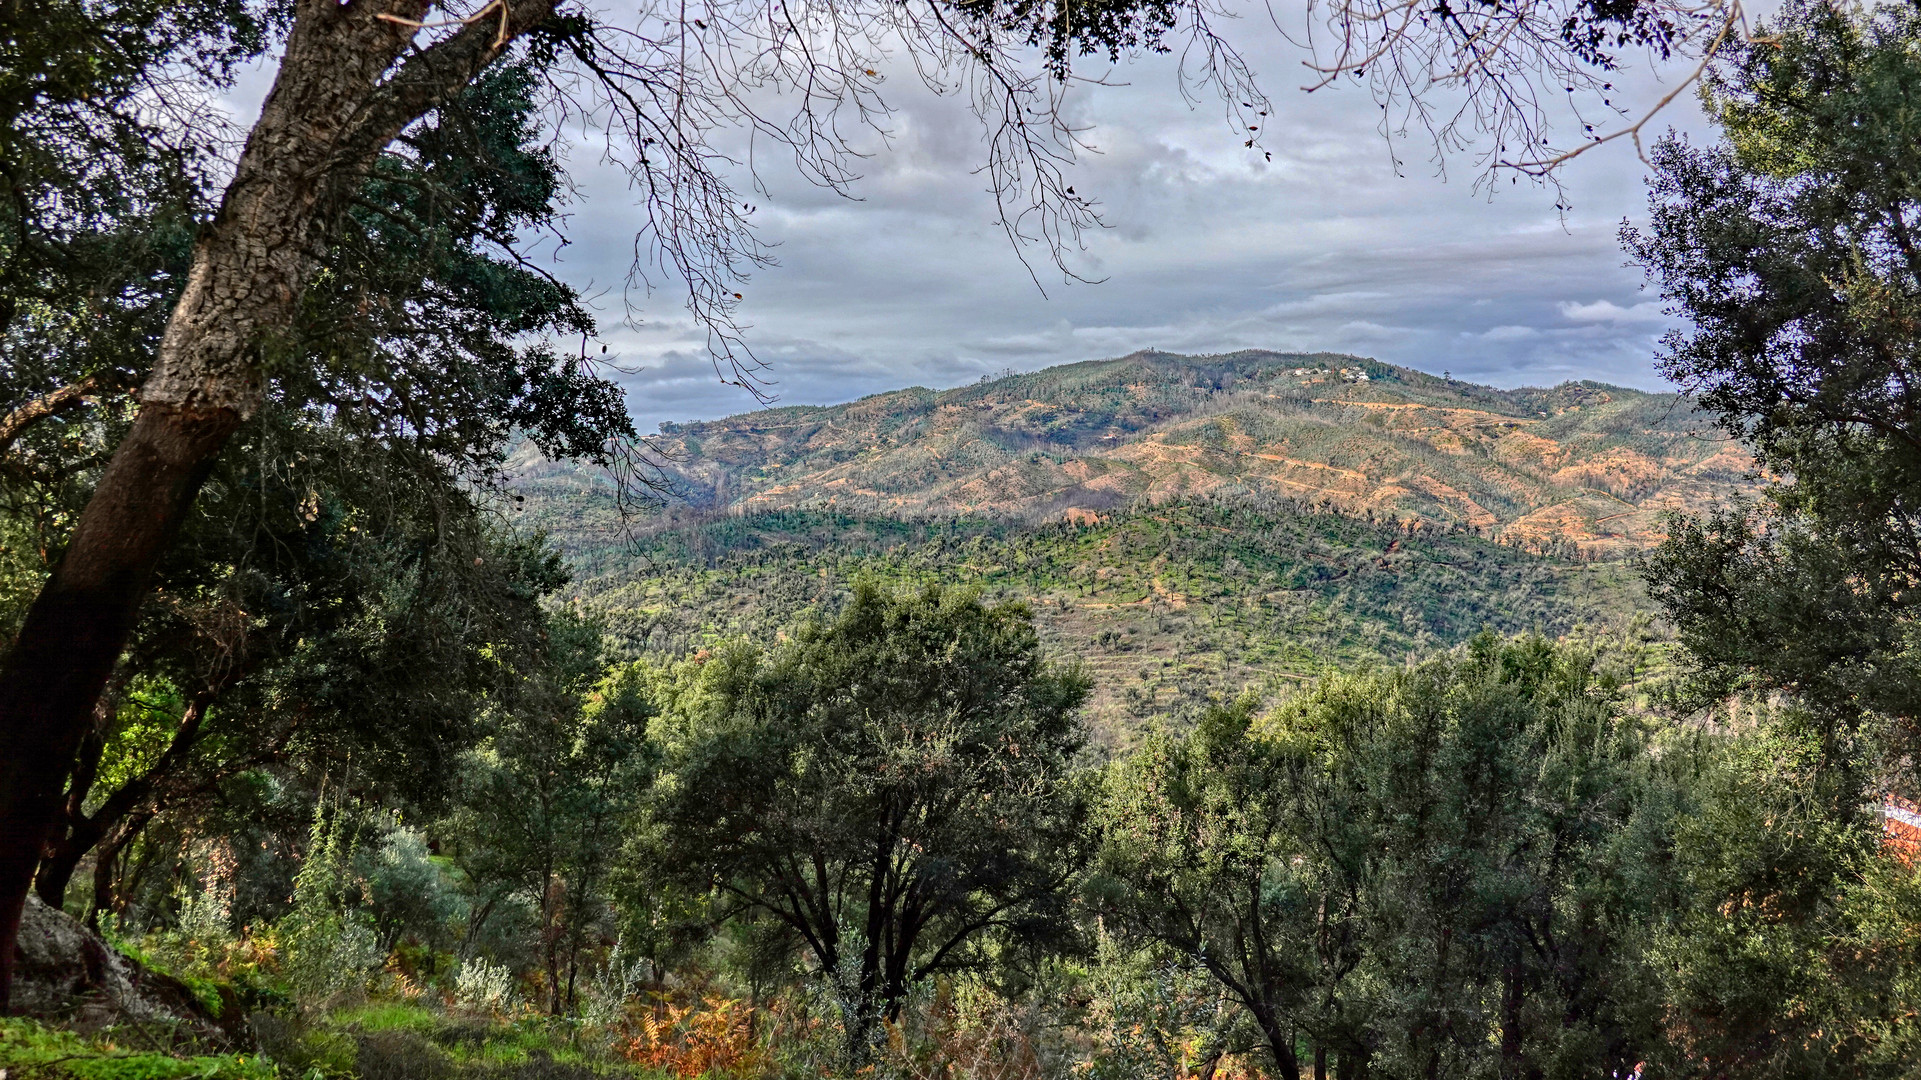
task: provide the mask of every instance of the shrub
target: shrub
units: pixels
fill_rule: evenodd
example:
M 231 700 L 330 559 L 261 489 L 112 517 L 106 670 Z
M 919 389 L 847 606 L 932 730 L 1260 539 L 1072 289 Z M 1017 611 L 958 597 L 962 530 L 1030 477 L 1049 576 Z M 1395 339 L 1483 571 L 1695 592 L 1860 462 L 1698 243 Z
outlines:
M 493 964 L 480 957 L 472 957 L 462 962 L 455 979 L 455 1001 L 463 1006 L 480 1011 L 499 1013 L 507 1009 L 513 998 L 514 979 L 511 971 L 504 965 Z
M 294 907 L 276 926 L 285 976 L 298 1001 L 308 1007 L 318 1006 L 363 992 L 367 977 L 384 958 L 369 916 L 346 906 L 354 839 L 343 836 L 342 813 L 336 804 L 331 815 L 324 800 L 317 805 L 306 856 L 295 879 Z
M 638 1033 L 625 1045 L 624 1052 L 630 1060 L 684 1079 L 717 1074 L 739 1075 L 758 1073 L 768 1064 L 766 1053 L 756 1037 L 753 1011 L 746 1003 L 716 995 L 678 1006 L 662 997 L 638 1018 Z

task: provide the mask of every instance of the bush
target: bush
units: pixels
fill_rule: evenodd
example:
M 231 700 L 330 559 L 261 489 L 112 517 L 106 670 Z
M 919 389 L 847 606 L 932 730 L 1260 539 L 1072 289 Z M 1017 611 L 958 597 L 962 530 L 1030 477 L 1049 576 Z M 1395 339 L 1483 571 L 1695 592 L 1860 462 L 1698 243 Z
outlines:
M 384 959 L 369 915 L 346 906 L 354 841 L 342 835 L 342 811 L 337 804 L 330 813 L 324 800 L 316 808 L 306 856 L 295 879 L 294 909 L 275 926 L 286 978 L 297 1000 L 304 1006 L 316 1006 L 362 993 L 368 976 Z
M 356 875 L 364 884 L 364 893 L 370 915 L 384 951 L 390 951 L 403 937 L 410 936 L 430 945 L 443 943 L 447 923 L 459 909 L 458 899 L 432 858 L 424 835 L 418 830 L 389 819 L 378 847 L 359 850 L 354 861 Z
M 470 1009 L 498 1014 L 505 1011 L 513 999 L 514 980 L 512 972 L 504 965 L 493 964 L 478 956 L 463 961 L 455 977 L 455 1001 Z

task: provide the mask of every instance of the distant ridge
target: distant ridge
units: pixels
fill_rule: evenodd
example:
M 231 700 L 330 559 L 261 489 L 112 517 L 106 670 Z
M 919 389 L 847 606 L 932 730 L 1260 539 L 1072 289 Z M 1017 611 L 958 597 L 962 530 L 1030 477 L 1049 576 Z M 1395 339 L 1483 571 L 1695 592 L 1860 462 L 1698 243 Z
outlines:
M 1097 514 L 1120 505 L 1259 491 L 1355 514 L 1461 525 L 1515 543 L 1565 542 L 1592 554 L 1623 554 L 1659 540 L 1663 510 L 1696 508 L 1746 485 L 1751 459 L 1678 397 L 1583 381 L 1542 389 L 1499 390 L 1344 354 L 1249 351 L 1217 356 L 1185 356 L 1153 351 L 1017 374 L 943 391 L 907 387 L 840 405 L 773 408 L 708 422 L 663 425 L 661 439 L 678 460 L 671 471 L 685 498 L 704 507 L 749 510 L 809 508 L 904 517 L 991 515 L 1041 520 Z M 577 489 L 581 475 L 529 459 L 514 463 L 523 486 Z

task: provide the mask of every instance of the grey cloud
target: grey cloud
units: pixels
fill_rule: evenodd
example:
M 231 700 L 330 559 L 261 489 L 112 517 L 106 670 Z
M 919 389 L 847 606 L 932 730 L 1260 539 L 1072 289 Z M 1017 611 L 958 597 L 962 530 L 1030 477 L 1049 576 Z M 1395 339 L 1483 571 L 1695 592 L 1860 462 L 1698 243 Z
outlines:
M 1443 180 L 1418 139 L 1383 140 L 1374 103 L 1349 87 L 1307 96 L 1293 90 L 1299 57 L 1270 32 L 1252 55 L 1279 107 L 1263 134 L 1273 162 L 1244 148 L 1211 102 L 1191 110 L 1181 102 L 1167 57 L 1122 66 L 1109 80 L 1128 85 L 1075 88 L 1071 110 L 1096 148 L 1070 170 L 1077 189 L 1098 198 L 1111 227 L 1091 232 L 1067 264 L 1100 284 L 1065 283 L 1041 251 L 1025 251 L 1041 289 L 1003 236 L 980 175 L 981 131 L 962 100 L 924 92 L 909 71 L 889 71 L 888 94 L 898 109 L 885 137 L 859 136 L 868 158 L 855 200 L 806 184 L 764 147 L 756 147 L 759 176 L 738 178 L 780 260 L 743 286 L 750 339 L 779 403 L 829 403 L 906 385 L 952 386 L 1010 366 L 1024 370 L 1151 347 L 1199 353 L 1248 347 L 1343 350 L 1504 386 L 1587 378 L 1659 387 L 1651 359 L 1668 317 L 1641 291 L 1614 238 L 1621 221 L 1643 215 L 1642 165 L 1623 142 L 1576 160 L 1564 177 L 1573 212 L 1556 211 L 1557 192 L 1524 185 L 1477 192 L 1471 159 L 1456 159 Z M 631 297 L 641 322 L 620 326 L 621 296 L 608 296 L 606 336 L 640 373 L 623 378 L 643 422 L 716 416 L 756 407 L 749 393 L 720 383 L 671 287 Z M 631 259 L 638 212 L 619 175 L 578 161 L 583 196 L 560 271 L 571 280 L 618 286 Z M 1653 101 L 1660 89 L 1645 76 L 1623 78 L 1626 101 Z M 1700 123 L 1679 105 L 1673 122 Z M 1237 27 L 1259 38 L 1258 18 Z

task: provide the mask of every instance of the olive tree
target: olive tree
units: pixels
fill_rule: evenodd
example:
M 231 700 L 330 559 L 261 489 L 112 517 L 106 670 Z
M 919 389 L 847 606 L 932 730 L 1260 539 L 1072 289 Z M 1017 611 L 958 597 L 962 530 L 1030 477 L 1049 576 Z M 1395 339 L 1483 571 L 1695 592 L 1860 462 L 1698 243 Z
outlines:
M 728 906 L 774 919 L 804 943 L 812 972 L 839 1000 L 850 1059 L 864 1061 L 880 1021 L 896 1019 L 911 987 L 940 972 L 986 968 L 998 949 L 1041 947 L 1071 932 L 1067 891 L 1083 859 L 1082 794 L 1073 769 L 1085 736 L 1076 712 L 1089 687 L 1079 671 L 1043 662 L 1030 614 L 1021 604 L 984 605 L 975 594 L 933 588 L 900 597 L 863 585 L 838 617 L 803 624 L 786 644 L 766 651 L 743 645 L 681 665 L 664 684 L 659 730 L 664 763 L 651 810 L 660 866 L 693 889 L 715 889 Z

